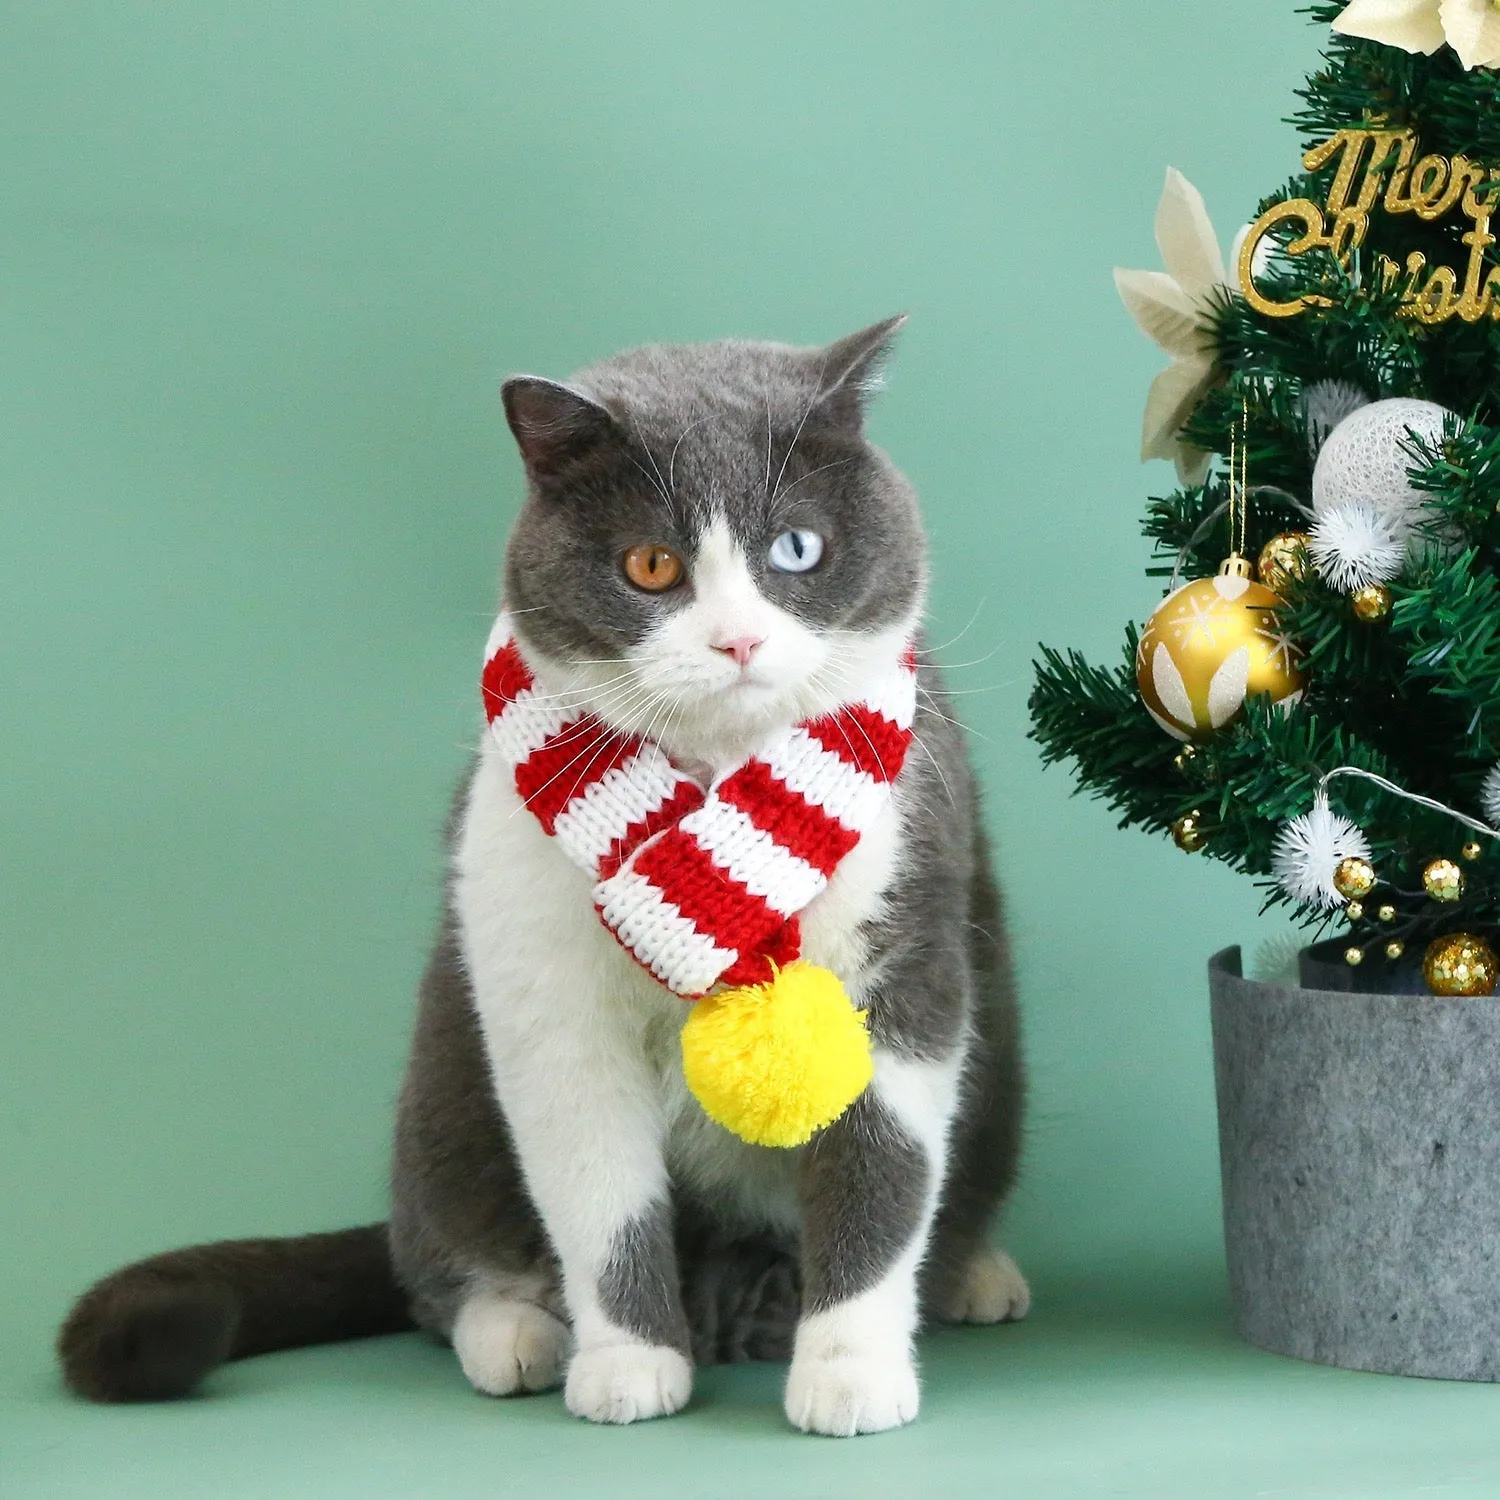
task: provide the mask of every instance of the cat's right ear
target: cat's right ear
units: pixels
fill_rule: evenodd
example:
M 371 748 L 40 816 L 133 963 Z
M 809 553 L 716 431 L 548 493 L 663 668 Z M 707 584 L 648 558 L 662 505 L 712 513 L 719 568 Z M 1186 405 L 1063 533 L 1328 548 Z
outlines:
M 617 430 L 614 419 L 602 405 L 572 387 L 538 377 L 522 375 L 504 381 L 501 394 L 507 419 L 529 473 L 539 476 L 549 476 Z

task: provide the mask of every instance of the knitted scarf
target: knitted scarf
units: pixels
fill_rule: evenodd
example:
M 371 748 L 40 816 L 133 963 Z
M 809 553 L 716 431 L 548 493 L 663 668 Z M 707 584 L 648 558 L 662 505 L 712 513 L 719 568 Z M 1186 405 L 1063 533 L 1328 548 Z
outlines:
M 704 789 L 651 741 L 614 730 L 592 713 L 562 706 L 538 691 L 508 616 L 500 614 L 486 648 L 481 690 L 490 733 L 513 774 L 520 798 L 567 857 L 594 879 L 593 900 L 601 920 L 626 950 L 664 985 L 687 1000 L 704 996 L 716 987 L 763 984 L 799 956 L 799 914 L 826 886 L 834 871 L 885 808 L 911 741 L 915 702 L 915 657 L 909 646 L 861 699 L 769 736 L 752 755 Z
M 766 737 L 749 757 L 704 788 L 651 740 L 620 732 L 566 698 L 541 692 L 506 613 L 500 614 L 486 648 L 481 690 L 489 729 L 522 801 L 570 860 L 590 876 L 597 915 L 625 950 L 667 988 L 696 1004 L 680 1035 L 687 1084 L 709 1116 L 754 1145 L 796 1146 L 837 1119 L 869 1084 L 874 1067 L 864 1011 L 856 1010 L 835 974 L 800 959 L 800 915 L 886 808 L 912 738 L 916 684 L 915 653 L 909 644 L 859 700 Z

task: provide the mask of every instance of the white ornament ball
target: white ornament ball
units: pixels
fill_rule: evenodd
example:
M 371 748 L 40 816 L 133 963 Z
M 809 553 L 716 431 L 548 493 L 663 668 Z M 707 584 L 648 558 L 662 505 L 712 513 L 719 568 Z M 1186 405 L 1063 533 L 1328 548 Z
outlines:
M 1426 498 L 1410 484 L 1410 470 L 1422 462 L 1410 452 L 1413 433 L 1433 448 L 1442 440 L 1445 420 L 1452 414 L 1439 404 L 1414 398 L 1390 398 L 1362 406 L 1337 423 L 1324 442 L 1315 465 L 1312 483 L 1313 508 L 1320 517 L 1337 507 L 1359 502 L 1374 509 L 1395 539 L 1405 542 Z

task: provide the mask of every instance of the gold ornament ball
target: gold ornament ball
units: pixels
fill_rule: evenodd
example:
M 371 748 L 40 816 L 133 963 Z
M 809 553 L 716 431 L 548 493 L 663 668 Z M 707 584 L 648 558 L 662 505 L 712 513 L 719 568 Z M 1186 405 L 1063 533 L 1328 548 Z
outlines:
M 1393 904 L 1382 904 L 1377 911 L 1377 919 L 1383 923 L 1389 923 L 1395 920 L 1397 915 L 1397 910 Z
M 1345 950 L 1344 956 L 1347 964 L 1355 968 L 1363 962 L 1364 952 L 1360 947 L 1352 946 Z
M 1464 878 L 1460 867 L 1450 859 L 1442 858 L 1429 862 L 1423 872 L 1423 884 L 1428 896 L 1435 901 L 1449 903 L 1458 901 L 1463 894 Z
M 1356 922 L 1362 920 L 1365 914 L 1363 902 L 1355 900 L 1348 903 L 1345 914 L 1349 921 Z
M 1464 859 L 1471 862 L 1478 860 L 1483 855 L 1483 846 L 1476 840 L 1470 840 L 1462 846 L 1461 854 Z
M 1386 944 L 1385 951 L 1387 958 L 1392 961 L 1400 960 L 1405 951 L 1404 941 L 1392 940 Z
M 1347 900 L 1361 900 L 1369 894 L 1376 884 L 1376 877 L 1373 867 L 1367 860 L 1357 857 L 1346 857 L 1336 866 L 1333 878 L 1335 889 Z
M 1389 589 L 1384 584 L 1374 583 L 1358 588 L 1350 595 L 1353 612 L 1360 621 L 1370 623 L 1382 620 L 1389 614 L 1392 606 L 1392 597 Z
M 1270 539 L 1262 549 L 1257 559 L 1257 571 L 1260 581 L 1277 593 L 1283 593 L 1290 582 L 1302 580 L 1307 577 L 1311 569 L 1308 547 L 1310 539 L 1307 533 L 1293 531 L 1280 533 Z
M 1189 583 L 1168 596 L 1151 615 L 1139 640 L 1136 661 L 1138 687 L 1147 709 L 1161 728 L 1178 740 L 1204 740 L 1239 716 L 1247 696 L 1262 695 L 1289 707 L 1301 693 L 1303 682 L 1299 653 L 1283 629 L 1276 612 L 1281 602 L 1272 590 L 1232 571 Z
M 1500 977 L 1500 966 L 1493 948 L 1483 937 L 1466 933 L 1453 933 L 1435 939 L 1426 950 L 1423 966 L 1424 976 L 1430 990 L 1436 995 L 1453 996 L 1482 996 L 1492 994 Z
M 1178 848 L 1186 852 L 1195 852 L 1202 848 L 1205 838 L 1202 826 L 1202 815 L 1197 809 L 1175 821 L 1172 826 L 1171 835 Z

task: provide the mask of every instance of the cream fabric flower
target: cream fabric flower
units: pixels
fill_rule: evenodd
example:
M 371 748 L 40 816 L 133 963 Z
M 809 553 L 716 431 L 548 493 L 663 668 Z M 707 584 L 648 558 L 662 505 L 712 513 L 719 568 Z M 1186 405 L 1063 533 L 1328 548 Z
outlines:
M 1376 41 L 1415 53 L 1431 54 L 1447 43 L 1458 53 L 1465 69 L 1500 66 L 1500 4 L 1495 0 L 1353 0 L 1332 24 L 1335 32 Z
M 1211 310 L 1228 284 L 1220 248 L 1201 194 L 1179 171 L 1169 167 L 1156 216 L 1155 232 L 1166 272 L 1117 270 L 1113 273 L 1120 296 L 1138 325 L 1173 361 L 1151 384 L 1143 425 L 1141 459 L 1171 458 L 1185 486 L 1203 482 L 1212 456 L 1183 442 L 1179 431 L 1203 395 L 1220 377 L 1211 335 Z

